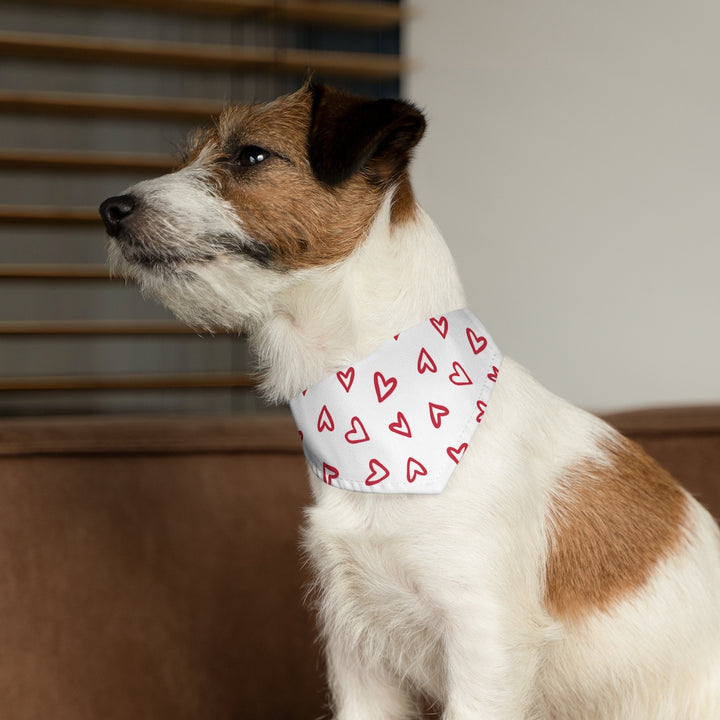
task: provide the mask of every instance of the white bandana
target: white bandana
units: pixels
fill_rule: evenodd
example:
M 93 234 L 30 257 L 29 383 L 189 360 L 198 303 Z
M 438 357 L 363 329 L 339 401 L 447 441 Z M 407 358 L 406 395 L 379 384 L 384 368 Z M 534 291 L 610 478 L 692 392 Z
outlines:
M 442 492 L 484 415 L 503 357 L 483 326 L 468 309 L 460 309 L 409 328 L 385 343 L 369 356 L 319 382 L 291 400 L 290 406 L 302 440 L 304 453 L 313 472 L 326 483 L 339 488 L 363 492 L 428 494 Z

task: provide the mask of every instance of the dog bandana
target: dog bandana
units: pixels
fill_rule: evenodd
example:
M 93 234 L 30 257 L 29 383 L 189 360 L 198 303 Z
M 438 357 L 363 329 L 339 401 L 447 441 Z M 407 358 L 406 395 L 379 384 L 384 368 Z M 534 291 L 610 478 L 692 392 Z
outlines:
M 326 483 L 338 488 L 364 492 L 432 494 L 441 492 L 458 464 L 482 418 L 497 378 L 502 356 L 483 326 L 468 309 L 460 309 L 404 330 L 369 356 L 312 386 L 291 400 L 290 406 L 301 437 L 306 458 L 313 472 Z

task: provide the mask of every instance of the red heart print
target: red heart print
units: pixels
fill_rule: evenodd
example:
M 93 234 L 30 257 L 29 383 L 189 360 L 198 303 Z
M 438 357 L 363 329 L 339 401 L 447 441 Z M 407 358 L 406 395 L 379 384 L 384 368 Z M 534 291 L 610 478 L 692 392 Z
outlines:
M 420 374 L 423 374 L 427 371 L 433 373 L 437 372 L 437 368 L 436 364 L 425 348 L 423 347 L 420 352 L 417 363 L 417 369 Z
M 419 476 L 423 476 L 427 475 L 427 470 L 424 465 L 414 458 L 410 457 L 407 462 L 407 472 L 406 476 L 409 483 L 412 483 Z
M 473 351 L 476 355 L 482 352 L 486 348 L 488 343 L 487 339 L 483 336 L 478 336 L 471 327 L 466 328 L 466 334 L 471 347 Z
M 376 485 L 386 479 L 390 474 L 387 468 L 379 461 L 373 458 L 369 462 L 369 468 L 371 471 L 370 475 L 366 478 L 365 483 L 368 486 Z
M 488 379 L 492 381 L 492 382 L 496 382 L 498 375 L 499 371 L 499 367 L 493 366 L 491 372 L 487 374 Z
M 339 371 L 335 374 L 338 380 L 347 393 L 352 386 L 355 376 L 355 371 L 353 367 L 349 367 L 346 371 Z
M 442 421 L 442 417 L 449 415 L 449 410 L 446 406 L 430 402 L 428 405 L 429 406 L 430 416 L 433 425 L 436 429 L 440 428 Z
M 485 410 L 488 404 L 480 399 L 476 404 L 479 413 L 476 418 L 477 422 L 480 423 L 483 416 L 484 416 Z
M 405 416 L 402 412 L 398 412 L 396 421 L 389 424 L 389 429 L 393 432 L 397 434 L 402 435 L 409 438 L 412 437 L 412 434 Z
M 300 439 L 303 440 L 304 438 L 304 436 L 302 430 L 298 430 L 298 434 Z
M 448 330 L 448 320 L 444 315 L 439 318 L 430 318 L 431 323 L 444 339 L 446 338 Z
M 468 447 L 468 443 L 463 443 L 456 448 L 450 447 L 447 448 L 447 453 L 452 460 L 457 464 L 459 464 L 460 460 L 464 454 Z
M 456 361 L 452 363 L 454 371 L 449 377 L 450 381 L 454 384 L 460 386 L 468 385 L 472 384 L 472 381 L 460 363 Z
M 332 480 L 337 478 L 339 475 L 339 471 L 334 467 L 326 463 L 323 463 L 323 480 L 327 485 L 332 485 Z
M 394 391 L 397 386 L 397 378 L 391 377 L 386 379 L 380 372 L 375 372 L 374 377 L 374 385 L 378 401 L 380 403 L 387 399 Z
M 345 435 L 346 441 L 351 444 L 358 444 L 364 442 L 369 441 L 369 437 L 365 428 L 361 420 L 356 416 L 351 419 L 351 428 Z
M 332 432 L 335 428 L 334 421 L 326 405 L 323 406 L 318 418 L 317 427 L 318 431 L 321 432 L 325 430 Z

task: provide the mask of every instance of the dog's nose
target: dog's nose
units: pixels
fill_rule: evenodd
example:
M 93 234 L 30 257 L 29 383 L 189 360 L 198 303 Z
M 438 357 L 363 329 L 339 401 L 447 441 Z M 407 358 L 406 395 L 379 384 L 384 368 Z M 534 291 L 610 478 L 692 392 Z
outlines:
M 117 237 L 121 230 L 123 221 L 132 214 L 136 206 L 136 201 L 134 195 L 126 194 L 127 195 L 115 196 L 107 199 L 99 206 L 99 211 L 106 228 L 108 234 L 112 237 Z

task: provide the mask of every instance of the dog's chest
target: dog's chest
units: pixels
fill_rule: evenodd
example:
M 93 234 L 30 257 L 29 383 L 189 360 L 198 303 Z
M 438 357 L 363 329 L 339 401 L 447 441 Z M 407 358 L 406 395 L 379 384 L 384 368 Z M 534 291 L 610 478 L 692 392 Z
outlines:
M 381 532 L 376 529 L 341 524 L 329 508 L 315 507 L 309 514 L 310 520 L 306 532 L 306 547 L 313 561 L 320 595 L 320 612 L 323 626 L 335 636 L 345 638 L 353 650 L 365 655 L 368 662 L 387 664 L 400 676 L 431 693 L 440 692 L 438 684 L 442 676 L 442 616 L 433 602 L 433 574 L 422 555 L 422 536 L 406 532 Z

